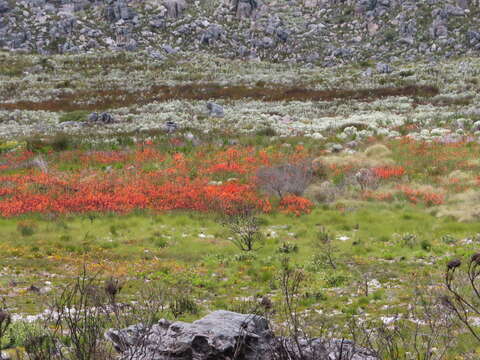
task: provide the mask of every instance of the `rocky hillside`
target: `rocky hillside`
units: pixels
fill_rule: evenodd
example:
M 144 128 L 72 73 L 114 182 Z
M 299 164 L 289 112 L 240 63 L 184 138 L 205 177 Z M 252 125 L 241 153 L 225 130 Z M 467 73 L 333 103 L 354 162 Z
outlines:
M 480 5 L 477 0 L 266 0 L 187 0 L 0 0 L 0 48 L 13 51 L 34 52 L 42 54 L 69 53 L 110 50 L 140 51 L 146 56 L 162 61 L 171 53 L 207 52 L 230 58 L 244 58 L 288 62 L 298 62 L 329 66 L 350 62 L 383 61 L 430 59 L 460 55 L 478 55 L 480 51 Z M 389 66 L 383 66 L 381 71 L 388 72 Z

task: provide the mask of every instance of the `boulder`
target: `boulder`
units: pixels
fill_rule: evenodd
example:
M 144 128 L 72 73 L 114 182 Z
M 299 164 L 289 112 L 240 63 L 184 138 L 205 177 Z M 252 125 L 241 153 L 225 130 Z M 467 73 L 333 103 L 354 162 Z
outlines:
M 164 128 L 167 133 L 171 133 L 175 132 L 178 128 L 178 126 L 175 122 L 171 121 L 167 121 L 165 124 Z
M 276 29 L 275 33 L 277 37 L 280 41 L 284 42 L 284 43 L 288 41 L 289 35 L 289 31 L 282 28 L 277 28 L 279 29 Z
M 234 358 L 248 360 L 273 360 L 277 358 L 294 359 L 298 358 L 301 352 L 303 360 L 327 360 L 331 359 L 348 360 L 377 360 L 372 352 L 366 349 L 355 347 L 351 341 L 340 340 L 310 339 L 299 339 L 298 344 L 292 339 L 283 337 L 276 337 L 265 318 L 257 315 L 238 313 L 220 310 L 213 312 L 199 320 L 189 323 L 179 321 L 172 323 L 166 320 L 161 320 L 150 328 L 140 325 L 134 325 L 122 330 L 109 329 L 104 336 L 112 342 L 116 350 L 121 353 L 121 359 L 138 360 L 168 360 L 173 359 L 194 360 L 229 360 Z
M 113 116 L 111 114 L 104 112 L 99 115 L 98 121 L 104 124 L 110 124 L 114 122 L 115 121 Z
M 97 112 L 94 112 L 90 114 L 87 119 L 90 122 L 97 122 L 99 116 Z
M 187 4 L 185 0 L 166 0 L 164 5 L 167 9 L 167 15 L 172 18 L 178 18 L 182 16 L 185 11 L 187 7 Z
M 150 27 L 155 30 L 161 29 L 165 29 L 166 27 L 166 23 L 165 19 L 161 16 L 155 16 L 149 23 Z
M 105 12 L 105 18 L 109 21 L 113 22 L 114 21 L 125 20 L 123 21 L 132 20 L 136 16 L 136 12 L 132 8 L 128 6 L 127 2 L 124 0 L 119 0 L 106 7 Z
M 275 44 L 275 40 L 270 37 L 266 36 L 256 41 L 256 46 L 260 48 L 270 48 L 274 46 Z
M 370 21 L 367 25 L 367 29 L 369 34 L 371 35 L 375 35 L 378 31 L 380 27 L 377 23 L 371 22 Z
M 100 114 L 94 112 L 90 114 L 87 119 L 88 121 L 93 123 L 97 123 L 110 124 L 115 122 L 114 117 L 110 114 L 106 112 L 104 112 Z
M 411 19 L 408 21 L 404 22 L 401 26 L 400 30 L 403 35 L 406 36 L 415 36 L 417 32 L 417 26 L 416 21 L 415 19 Z
M 357 0 L 355 8 L 355 12 L 357 16 L 367 15 L 370 16 L 383 16 L 387 12 L 390 7 L 390 0 Z
M 258 7 L 258 2 L 255 0 L 234 0 L 233 3 L 234 11 L 236 15 L 237 18 L 247 18 L 252 16 L 255 11 Z
M 173 48 L 171 45 L 165 44 L 161 46 L 163 47 L 162 48 L 167 54 L 171 55 L 169 54 L 174 54 L 178 52 L 178 49 Z
M 138 44 L 136 40 L 132 39 L 131 39 L 127 41 L 125 45 L 125 50 L 130 51 L 136 51 L 138 48 Z
M 467 38 L 470 46 L 472 46 L 476 48 L 480 48 L 480 31 L 469 30 L 467 33 Z
M 449 16 L 463 16 L 465 13 L 464 8 L 456 6 L 454 6 L 450 4 L 446 4 L 444 10 Z
M 153 60 L 162 61 L 166 60 L 166 57 L 164 55 L 157 51 L 153 51 L 149 52 L 149 57 L 153 59 Z
M 378 73 L 385 74 L 391 73 L 393 71 L 392 67 L 388 64 L 383 63 L 379 63 L 376 65 L 376 69 Z
M 222 26 L 216 24 L 212 24 L 208 26 L 208 27 L 202 34 L 200 41 L 202 44 L 209 45 L 213 44 L 216 40 L 219 40 L 224 32 L 225 32 Z
M 0 14 L 3 14 L 9 11 L 10 9 L 10 7 L 7 1 L 3 0 L 0 0 Z
M 430 28 L 430 33 L 432 38 L 437 39 L 435 38 L 446 37 L 448 34 L 448 30 L 447 26 L 446 21 L 439 17 L 433 21 L 433 22 Z
M 206 106 L 209 113 L 207 114 L 211 117 L 216 117 L 220 118 L 224 117 L 224 111 L 223 107 L 217 104 L 212 102 L 208 102 Z

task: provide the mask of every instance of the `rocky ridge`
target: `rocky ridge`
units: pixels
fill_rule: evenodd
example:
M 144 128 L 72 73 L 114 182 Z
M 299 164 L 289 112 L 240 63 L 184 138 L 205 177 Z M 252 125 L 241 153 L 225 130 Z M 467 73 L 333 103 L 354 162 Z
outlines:
M 480 50 L 480 5 L 477 0 L 421 0 L 417 1 L 381 0 L 293 0 L 285 1 L 267 0 L 204 0 L 200 1 L 170 0 L 19 0 L 0 0 L 0 48 L 11 51 L 33 52 L 43 54 L 115 50 L 124 51 L 145 51 L 146 55 L 160 61 L 177 52 L 206 52 L 230 58 L 258 59 L 276 61 L 311 63 L 326 66 L 369 60 L 390 62 L 404 59 L 410 61 L 421 58 L 434 58 L 458 55 L 478 55 Z

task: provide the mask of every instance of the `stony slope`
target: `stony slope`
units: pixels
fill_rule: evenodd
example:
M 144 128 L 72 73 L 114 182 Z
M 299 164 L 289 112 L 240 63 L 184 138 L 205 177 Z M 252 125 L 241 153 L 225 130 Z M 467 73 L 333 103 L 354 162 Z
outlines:
M 285 1 L 265 0 L 261 3 L 257 0 L 203 0 L 194 2 L 182 0 L 96 0 L 0 0 L 0 47 L 11 51 L 37 52 L 42 54 L 86 52 L 96 50 L 117 50 L 136 51 L 161 61 L 172 53 L 206 52 L 230 58 L 258 58 L 271 61 L 302 62 L 330 66 L 348 62 L 383 61 L 430 59 L 460 55 L 478 55 L 480 50 L 480 6 L 477 0 L 452 0 L 448 1 L 430 0 L 409 1 L 391 0 L 293 0 Z M 389 72 L 386 66 L 379 70 Z

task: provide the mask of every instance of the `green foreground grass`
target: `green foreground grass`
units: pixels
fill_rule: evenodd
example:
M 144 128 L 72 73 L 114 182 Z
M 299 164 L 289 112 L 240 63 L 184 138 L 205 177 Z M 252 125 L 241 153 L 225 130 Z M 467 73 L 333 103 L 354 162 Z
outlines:
M 158 214 L 139 213 L 128 215 L 78 216 L 50 219 L 35 217 L 0 220 L 2 275 L 0 285 L 3 293 L 15 299 L 16 312 L 40 312 L 45 303 L 38 298 L 50 296 L 31 293 L 26 290 L 30 285 L 41 286 L 48 280 L 55 286 L 70 280 L 83 264 L 88 264 L 93 272 L 120 277 L 126 284 L 124 296 L 134 296 L 146 279 L 157 279 L 173 284 L 184 283 L 191 287 L 196 298 L 204 300 L 204 310 L 229 307 L 247 297 L 268 295 L 275 299 L 277 292 L 276 279 L 281 267 L 281 258 L 288 255 L 293 263 L 305 269 L 309 280 L 303 294 L 305 306 L 323 310 L 335 309 L 343 313 L 356 313 L 360 311 L 375 314 L 382 308 L 405 305 L 416 282 L 439 280 L 446 262 L 453 257 L 470 254 L 476 250 L 480 229 L 478 223 L 460 223 L 450 218 L 437 218 L 421 208 L 398 203 L 382 204 L 361 202 L 349 204 L 342 210 L 327 206 L 316 208 L 311 214 L 298 217 L 277 213 L 261 216 L 263 239 L 254 252 L 241 252 L 228 239 L 231 235 L 212 215 L 181 212 Z M 324 261 L 325 250 L 318 247 L 317 237 L 322 225 L 333 235 L 332 252 L 335 268 Z M 367 295 L 360 284 L 365 279 L 379 281 Z

